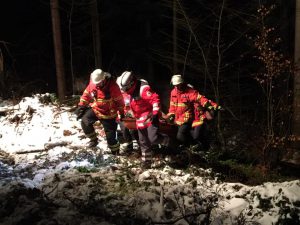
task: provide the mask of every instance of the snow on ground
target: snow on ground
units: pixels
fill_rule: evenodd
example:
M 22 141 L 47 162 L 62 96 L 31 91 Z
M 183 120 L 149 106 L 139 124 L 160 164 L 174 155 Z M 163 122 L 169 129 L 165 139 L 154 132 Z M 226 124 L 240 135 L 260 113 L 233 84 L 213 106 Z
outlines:
M 65 106 L 60 107 L 45 100 L 51 99 L 49 94 L 37 95 L 26 97 L 16 104 L 9 101 L 0 101 L 0 157 L 0 224 L 98 224 L 102 225 L 115 224 L 174 224 L 178 225 L 195 224 L 260 224 L 264 225 L 279 224 L 299 224 L 300 210 L 300 180 L 277 183 L 267 183 L 257 186 L 247 186 L 240 183 L 224 183 L 217 176 L 209 170 L 193 167 L 186 169 L 174 169 L 165 164 L 158 168 L 143 171 L 139 167 L 138 158 L 122 156 L 115 157 L 109 154 L 101 126 L 97 125 L 100 142 L 97 149 L 85 149 L 87 141 L 81 130 L 80 123 L 71 112 L 71 107 Z

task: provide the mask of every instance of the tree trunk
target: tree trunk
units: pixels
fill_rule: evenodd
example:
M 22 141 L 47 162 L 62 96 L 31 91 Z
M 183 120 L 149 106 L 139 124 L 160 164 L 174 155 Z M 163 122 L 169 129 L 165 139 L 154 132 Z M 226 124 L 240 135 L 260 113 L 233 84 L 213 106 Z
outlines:
M 176 74 L 178 73 L 177 61 L 177 0 L 173 0 L 173 73 Z
M 95 61 L 95 67 L 98 68 L 102 68 L 102 61 L 101 46 L 100 27 L 98 11 L 97 0 L 91 0 L 91 5 L 90 10 L 92 25 L 93 44 Z
M 144 30 L 147 42 L 146 41 L 147 49 L 146 65 L 147 69 L 147 78 L 150 83 L 152 83 L 156 81 L 157 79 L 161 79 L 156 75 L 158 74 L 154 73 L 153 62 L 151 55 L 151 42 L 152 30 L 152 26 L 151 19 L 147 18 L 145 22 L 145 30 Z M 152 7 L 151 6 L 151 0 L 146 0 L 144 5 L 142 6 L 146 8 Z
M 292 128 L 292 133 L 295 137 L 291 144 L 290 148 L 286 149 L 286 151 L 283 157 L 282 162 L 298 166 L 299 168 L 300 164 L 300 69 L 299 71 L 300 65 L 300 0 L 296 0 L 296 4 L 295 19 L 295 31 L 294 54 L 294 62 L 296 70 L 295 69 L 294 78 L 294 88 L 293 107 L 294 113 L 293 111 Z
M 299 71 L 300 65 L 300 0 L 296 0 L 295 24 L 295 42 L 294 57 L 294 61 L 296 69 L 295 75 L 294 78 L 294 100 L 293 105 L 294 109 L 293 120 L 293 133 L 297 138 L 297 140 L 300 136 L 300 69 Z
M 4 97 L 5 88 L 4 81 L 4 60 L 1 48 L 0 49 L 0 98 L 1 96 Z
M 51 9 L 52 25 L 53 35 L 54 47 L 55 57 L 56 69 L 57 85 L 58 97 L 61 102 L 65 99 L 65 94 L 66 90 L 65 85 L 65 81 L 64 62 L 61 37 L 60 23 L 59 4 L 58 0 L 52 0 L 50 1 Z

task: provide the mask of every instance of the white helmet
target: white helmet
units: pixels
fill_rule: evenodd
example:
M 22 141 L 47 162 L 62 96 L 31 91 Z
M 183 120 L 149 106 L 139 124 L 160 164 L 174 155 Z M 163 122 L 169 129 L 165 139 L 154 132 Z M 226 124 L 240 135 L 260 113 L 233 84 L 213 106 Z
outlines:
M 132 87 L 135 81 L 135 77 L 132 72 L 126 71 L 124 72 L 123 72 L 118 81 L 117 81 L 121 89 L 121 90 L 126 91 Z
M 171 79 L 171 84 L 175 86 L 180 84 L 184 82 L 184 81 L 181 75 L 173 75 Z
M 98 84 L 105 79 L 106 75 L 105 77 L 106 73 L 100 69 L 95 69 L 97 70 L 94 70 L 91 74 L 90 78 L 92 82 L 92 83 L 97 84 Z
M 120 75 L 118 78 L 117 76 L 116 82 L 121 89 L 121 84 L 120 81 L 121 83 L 121 78 L 122 78 Z

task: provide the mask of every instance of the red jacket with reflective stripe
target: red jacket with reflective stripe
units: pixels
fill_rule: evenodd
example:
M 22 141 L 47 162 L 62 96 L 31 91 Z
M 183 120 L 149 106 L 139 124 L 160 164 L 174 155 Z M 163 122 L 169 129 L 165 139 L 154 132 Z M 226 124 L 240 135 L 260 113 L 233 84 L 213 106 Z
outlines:
M 192 123 L 192 127 L 194 127 L 201 126 L 206 118 L 205 111 L 210 108 L 216 110 L 217 106 L 218 106 L 217 103 L 214 102 L 210 100 L 209 99 L 207 103 L 206 101 L 205 107 L 199 103 L 195 103 L 194 106 L 194 113 L 195 117 Z
M 160 109 L 160 100 L 158 94 L 157 94 L 151 90 L 150 86 L 148 85 L 147 81 L 143 80 L 137 80 L 133 87 L 126 92 L 130 95 L 130 106 L 136 119 L 136 125 L 137 129 L 141 129 L 149 127 L 152 123 L 152 115 L 157 115 Z
M 86 106 L 90 105 L 93 110 L 98 118 L 105 119 L 111 119 L 117 117 L 117 112 L 124 113 L 124 102 L 122 94 L 119 87 L 114 79 L 109 79 L 105 81 L 107 82 L 103 88 L 100 88 L 90 81 L 90 82 L 84 91 L 80 99 L 79 106 Z
M 189 86 L 185 86 L 185 90 L 180 90 L 175 86 L 173 90 L 171 92 L 170 101 L 170 105 L 168 115 L 172 114 L 176 116 L 175 117 L 174 121 L 177 125 L 181 125 L 188 122 L 192 122 L 194 126 L 203 124 L 203 116 L 202 118 L 203 112 L 203 107 L 205 107 L 212 102 L 205 97 L 206 96 L 201 95 L 198 91 L 193 88 Z

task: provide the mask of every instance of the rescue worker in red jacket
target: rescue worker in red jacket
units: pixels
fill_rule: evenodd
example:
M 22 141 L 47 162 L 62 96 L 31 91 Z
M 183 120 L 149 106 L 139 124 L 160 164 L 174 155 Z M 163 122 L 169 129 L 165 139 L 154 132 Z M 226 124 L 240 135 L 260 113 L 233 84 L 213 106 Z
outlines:
M 158 133 L 159 118 L 160 106 L 160 99 L 157 93 L 153 92 L 150 87 L 147 81 L 141 79 L 137 79 L 135 75 L 132 72 L 126 71 L 121 75 L 120 82 L 120 86 L 123 91 L 130 95 L 130 106 L 132 110 L 133 114 L 136 119 L 136 126 L 138 131 L 139 141 L 140 146 L 142 154 L 142 168 L 151 168 L 152 158 L 152 153 L 151 146 L 155 144 L 160 144 L 168 147 L 169 141 L 169 136 Z
M 126 153 L 132 153 L 134 149 L 135 150 L 138 150 L 139 148 L 138 133 L 136 129 L 129 129 L 125 126 L 123 121 L 119 120 L 118 121 L 121 130 L 123 141 L 123 142 L 120 147 L 120 150 L 124 151 Z M 124 113 L 125 117 L 130 118 L 134 118 L 134 116 L 132 110 L 130 106 L 130 100 L 131 96 L 127 93 L 123 91 L 122 92 L 122 88 L 121 91 L 124 101 L 125 105 L 124 109 Z M 116 81 L 120 88 L 121 88 L 120 79 L 121 81 L 121 76 L 119 76 Z
M 193 122 L 192 123 L 192 127 L 191 134 L 193 141 L 194 147 L 195 147 L 199 148 L 199 144 L 201 144 L 201 149 L 205 151 L 209 150 L 211 142 L 211 137 L 210 130 L 208 124 L 208 122 L 214 118 L 215 111 L 220 109 L 222 108 L 215 103 L 210 100 L 208 100 L 209 104 L 208 102 L 205 108 L 204 106 L 199 103 L 195 103 L 194 106 L 194 115 L 195 117 Z
M 107 141 L 108 146 L 111 151 L 111 153 L 115 155 L 119 153 L 119 149 L 120 145 L 116 137 L 117 126 L 116 119 L 119 114 L 122 119 L 124 116 L 124 101 L 119 87 L 116 82 L 109 73 L 105 72 L 100 69 L 97 69 L 92 72 L 90 77 L 90 81 L 88 85 L 85 89 L 82 95 L 78 104 L 78 107 L 75 113 L 77 114 L 77 120 L 81 118 L 81 125 L 84 132 L 86 136 L 90 139 L 88 147 L 95 147 L 98 143 L 98 139 L 93 124 L 99 120 L 103 126 Z
M 188 145 L 191 140 L 195 143 L 200 141 L 204 150 L 208 150 L 209 146 L 208 140 L 203 136 L 205 127 L 205 123 L 206 119 L 205 110 L 218 110 L 220 107 L 214 102 L 208 99 L 202 95 L 190 85 L 186 84 L 183 79 L 181 75 L 174 75 L 171 80 L 171 84 L 175 87 L 171 90 L 169 111 L 167 115 L 167 119 L 171 122 L 174 122 L 178 127 L 177 138 L 180 143 L 184 145 Z

